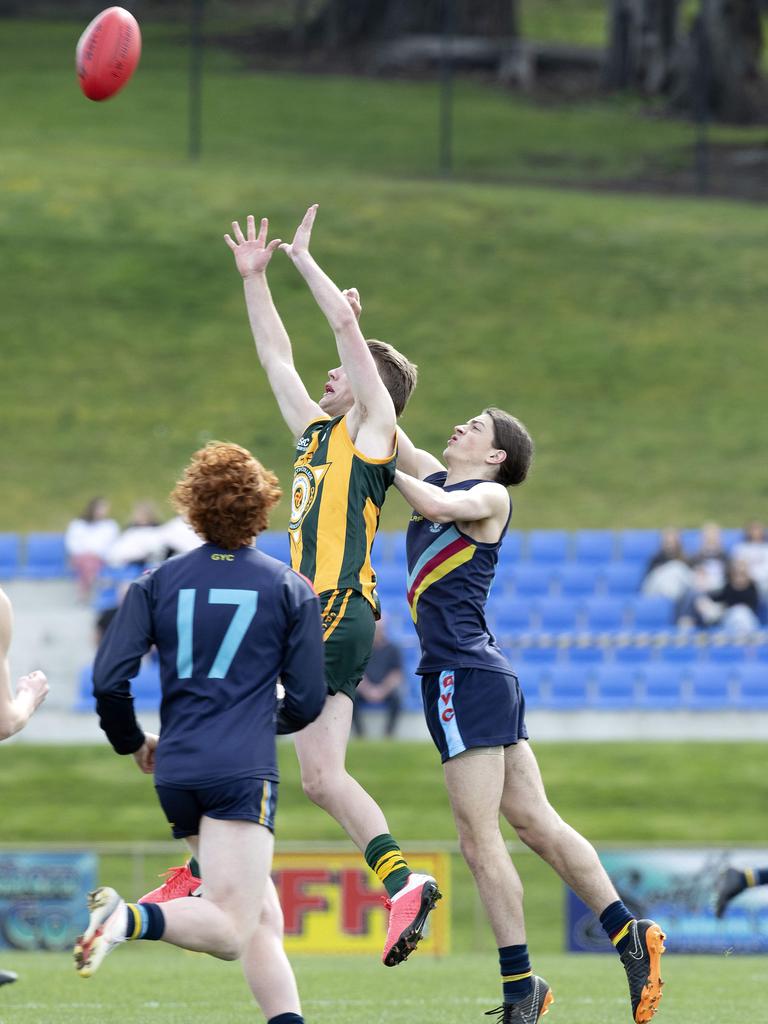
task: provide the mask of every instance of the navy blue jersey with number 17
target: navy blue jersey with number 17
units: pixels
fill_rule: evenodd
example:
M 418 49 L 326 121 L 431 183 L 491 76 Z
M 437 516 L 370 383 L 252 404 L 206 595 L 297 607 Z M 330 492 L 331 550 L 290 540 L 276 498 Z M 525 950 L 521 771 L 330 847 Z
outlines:
M 155 783 L 178 786 L 208 786 L 224 780 L 249 777 L 278 781 L 275 744 L 276 731 L 297 731 L 315 719 L 322 709 L 326 695 L 319 600 L 306 580 L 282 563 L 250 547 L 230 551 L 208 543 L 184 555 L 171 559 L 133 583 L 99 647 L 94 667 L 94 691 L 102 727 L 117 753 L 134 753 L 143 743 L 143 733 L 136 721 L 129 686 L 144 654 L 155 644 L 158 651 L 162 689 L 160 739 L 156 753 Z M 285 699 L 277 721 L 276 681 L 279 677 L 285 689 Z

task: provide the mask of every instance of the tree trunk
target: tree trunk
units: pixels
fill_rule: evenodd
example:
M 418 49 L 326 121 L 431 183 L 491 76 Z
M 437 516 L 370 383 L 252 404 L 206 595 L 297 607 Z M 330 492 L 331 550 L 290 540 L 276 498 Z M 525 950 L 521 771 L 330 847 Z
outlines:
M 648 94 L 655 94 L 666 91 L 671 83 L 678 37 L 679 15 L 679 0 L 609 0 L 608 47 L 605 76 L 607 87 L 617 89 L 639 89 Z

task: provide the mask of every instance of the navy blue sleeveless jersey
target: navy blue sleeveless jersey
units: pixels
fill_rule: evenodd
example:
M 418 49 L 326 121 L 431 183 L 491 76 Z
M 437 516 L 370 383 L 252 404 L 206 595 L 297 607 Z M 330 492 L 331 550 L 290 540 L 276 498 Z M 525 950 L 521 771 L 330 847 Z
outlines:
M 129 686 L 150 646 L 157 645 L 162 689 L 160 739 L 156 753 L 155 783 L 178 786 L 208 786 L 224 780 L 248 777 L 278 781 L 275 742 L 276 731 L 297 731 L 315 719 L 323 708 L 326 695 L 319 601 L 308 582 L 281 562 L 250 547 L 230 551 L 208 543 L 188 553 L 168 560 L 133 583 L 99 647 L 94 666 L 94 691 L 102 727 L 118 754 L 136 752 L 145 737 L 136 720 Z M 286 691 L 277 722 L 276 682 L 279 677 Z
M 417 673 L 423 674 L 459 668 L 482 668 L 508 674 L 515 674 L 486 625 L 485 606 L 495 575 L 500 547 L 509 522 L 509 517 L 499 541 L 494 544 L 475 541 L 460 531 L 455 523 L 434 523 L 413 512 L 405 539 L 408 570 L 407 595 L 412 617 L 418 634 L 422 654 Z M 428 482 L 449 491 L 466 490 L 486 481 L 468 480 L 445 486 L 446 472 L 442 471 L 425 478 Z

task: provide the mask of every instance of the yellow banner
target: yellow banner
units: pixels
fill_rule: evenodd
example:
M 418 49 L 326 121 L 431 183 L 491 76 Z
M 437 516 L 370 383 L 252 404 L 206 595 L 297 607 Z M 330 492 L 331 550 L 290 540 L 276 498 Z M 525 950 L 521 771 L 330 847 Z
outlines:
M 273 875 L 285 916 L 285 946 L 288 953 L 381 953 L 385 941 L 388 915 L 382 899 L 386 894 L 382 885 L 358 853 L 275 853 Z M 443 897 L 429 917 L 423 939 L 419 946 L 419 954 L 445 955 L 450 951 L 450 855 L 442 853 L 419 853 L 408 857 L 409 866 L 415 871 L 435 876 Z

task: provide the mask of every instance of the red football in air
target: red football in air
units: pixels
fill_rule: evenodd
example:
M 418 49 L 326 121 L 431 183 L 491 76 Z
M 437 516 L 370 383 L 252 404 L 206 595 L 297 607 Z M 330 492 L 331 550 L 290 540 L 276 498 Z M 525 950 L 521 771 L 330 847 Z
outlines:
M 130 79 L 138 63 L 141 51 L 141 35 L 138 23 L 131 13 L 120 7 L 115 6 L 104 10 L 92 20 L 80 37 L 76 50 L 76 65 L 80 86 L 85 96 L 94 101 L 99 101 L 109 98 L 121 89 Z

